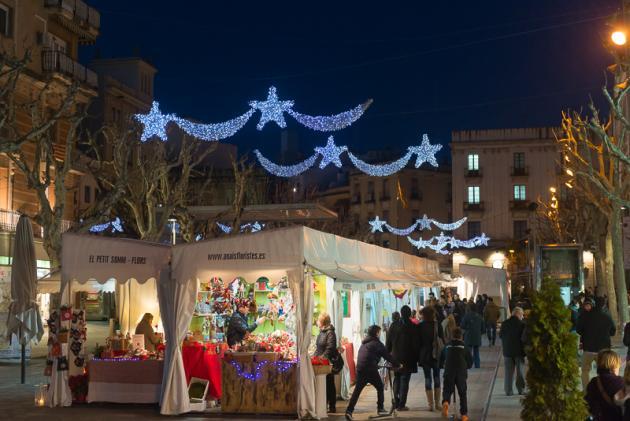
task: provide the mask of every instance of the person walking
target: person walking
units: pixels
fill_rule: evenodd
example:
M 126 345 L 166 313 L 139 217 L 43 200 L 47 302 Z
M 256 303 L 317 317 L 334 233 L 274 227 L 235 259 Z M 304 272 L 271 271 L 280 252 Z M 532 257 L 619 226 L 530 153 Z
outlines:
M 514 372 L 516 370 L 516 387 L 519 395 L 523 394 L 525 386 L 525 382 L 523 373 L 525 352 L 523 339 L 524 337 L 525 324 L 523 320 L 524 313 L 523 309 L 519 307 L 515 307 L 510 318 L 502 323 L 499 335 L 502 342 L 502 348 L 504 360 L 505 373 L 504 382 L 504 390 L 507 396 L 513 396 Z
M 589 382 L 592 363 L 596 360 L 598 351 L 611 348 L 611 337 L 615 335 L 616 329 L 614 322 L 610 316 L 599 309 L 594 307 L 594 301 L 588 297 L 584 303 L 583 310 L 578 317 L 576 325 L 576 332 L 580 335 L 583 346 L 582 364 L 581 368 L 582 372 L 581 378 L 584 391 Z
M 447 316 L 447 317 L 442 323 L 442 327 L 444 335 L 444 340 L 445 344 L 449 343 L 453 338 L 453 332 L 455 328 L 457 328 L 456 320 L 455 319 L 453 315 L 454 314 L 451 314 Z
M 442 327 L 437 320 L 435 309 L 432 307 L 424 307 L 421 311 L 423 319 L 419 326 L 419 334 L 420 342 L 418 364 L 422 366 L 425 379 L 425 388 L 429 410 L 433 411 L 435 404 L 439 404 L 441 395 L 440 376 L 439 359 L 439 355 L 434 356 L 434 342 L 440 338 L 443 342 L 444 338 Z
M 494 302 L 493 297 L 488 297 L 486 306 L 484 308 L 483 315 L 486 328 L 486 332 L 489 342 L 489 346 L 494 346 L 496 341 L 497 324 L 501 314 L 500 309 Z
M 327 358 L 331 362 L 338 352 L 337 347 L 337 340 L 335 330 L 331 323 L 331 317 L 326 313 L 321 313 L 318 319 L 317 323 L 320 330 L 316 340 L 316 350 L 313 356 L 319 356 Z M 329 413 L 336 413 L 336 392 L 334 376 L 332 372 L 326 375 L 326 394 L 329 411 Z
M 468 309 L 462 321 L 461 327 L 464 331 L 464 343 L 471 348 L 473 353 L 474 368 L 480 368 L 480 357 L 479 350 L 482 340 L 482 335 L 484 331 L 484 321 L 477 311 L 476 304 L 471 301 L 468 305 Z
M 354 409 L 361 393 L 365 386 L 369 383 L 377 389 L 377 412 L 380 417 L 389 414 L 384 407 L 384 385 L 378 370 L 378 363 L 382 358 L 398 368 L 398 363 L 394 358 L 387 350 L 385 346 L 379 339 L 381 331 L 380 327 L 374 324 L 368 328 L 367 335 L 363 341 L 358 353 L 357 364 L 357 374 L 355 387 L 347 407 L 345 415 L 346 420 L 352 421 Z
M 409 409 L 406 405 L 409 388 L 409 384 L 412 374 L 417 372 L 417 363 L 419 348 L 419 337 L 418 326 L 411 321 L 411 316 L 412 312 L 410 307 L 406 305 L 401 308 L 399 321 L 392 323 L 387 335 L 386 346 L 387 351 L 392 355 L 395 360 L 402 364 L 403 368 L 394 373 L 393 390 L 395 399 L 396 407 L 399 411 L 408 411 Z
M 463 333 L 461 328 L 455 327 L 452 333 L 453 339 L 446 345 L 445 350 L 443 384 L 442 417 L 448 417 L 449 408 L 451 397 L 455 392 L 455 387 L 460 398 L 460 413 L 462 421 L 468 421 L 467 410 L 467 370 L 471 368 L 473 363 L 470 349 L 466 347 L 463 341 Z
M 590 381 L 585 389 L 586 393 L 585 397 L 590 413 L 595 421 L 619 421 L 623 420 L 621 407 L 616 405 L 614 401 L 614 396 L 620 391 L 624 390 L 624 380 L 618 374 L 621 363 L 621 358 L 613 351 L 609 349 L 605 349 L 598 353 L 596 357 L 597 371 L 597 376 Z

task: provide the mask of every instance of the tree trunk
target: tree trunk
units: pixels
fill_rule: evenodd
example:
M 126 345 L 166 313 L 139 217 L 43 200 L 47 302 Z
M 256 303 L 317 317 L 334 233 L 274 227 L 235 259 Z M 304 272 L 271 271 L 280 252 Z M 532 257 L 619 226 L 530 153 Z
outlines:
M 605 242 L 605 247 L 604 270 L 603 277 L 604 277 L 608 299 L 610 313 L 615 325 L 619 325 L 619 317 L 617 296 L 615 288 L 614 277 L 614 264 L 613 247 L 612 224 L 609 222 Z
M 621 226 L 621 210 L 619 205 L 613 203 L 613 210 L 610 221 L 612 242 L 613 262 L 614 278 L 619 314 L 619 322 L 623 325 L 629 321 L 627 291 L 625 279 L 623 248 L 623 242 Z

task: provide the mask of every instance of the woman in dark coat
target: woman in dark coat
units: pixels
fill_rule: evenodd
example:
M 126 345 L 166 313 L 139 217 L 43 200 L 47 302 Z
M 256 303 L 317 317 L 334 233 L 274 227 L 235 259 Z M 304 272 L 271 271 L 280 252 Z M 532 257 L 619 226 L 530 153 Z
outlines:
M 419 348 L 419 338 L 418 325 L 414 324 L 410 319 L 412 312 L 409 306 L 404 305 L 401 309 L 400 320 L 394 321 L 390 327 L 387 337 L 386 344 L 387 351 L 391 353 L 395 360 L 402 364 L 403 368 L 395 372 L 393 388 L 397 409 L 400 411 L 408 411 L 409 409 L 406 405 L 410 379 L 412 374 L 417 372 L 417 363 Z
M 617 374 L 621 365 L 621 358 L 613 351 L 608 349 L 599 352 L 597 356 L 597 376 L 590 380 L 586 388 L 586 394 L 585 399 L 587 403 L 590 413 L 595 421 L 622 421 L 622 414 L 621 407 L 614 404 L 614 398 L 615 394 L 624 388 L 624 379 Z
M 440 379 L 439 356 L 433 357 L 433 344 L 436 335 L 443 339 L 444 338 L 442 326 L 437 322 L 435 309 L 431 306 L 423 307 L 421 312 L 423 320 L 419 326 L 420 349 L 419 354 L 418 363 L 423 369 L 425 380 L 425 389 L 430 410 L 434 410 L 434 402 L 440 403 L 441 392 Z
M 322 313 L 319 317 L 317 323 L 320 330 L 316 340 L 316 350 L 314 354 L 316 356 L 324 357 L 331 361 L 338 351 L 337 350 L 337 340 L 335 330 L 331 323 L 330 316 L 326 313 Z M 327 401 L 330 413 L 336 413 L 336 391 L 334 378 L 334 374 L 331 373 L 326 376 L 326 389 Z
M 464 331 L 464 339 L 465 345 L 471 348 L 473 353 L 473 359 L 475 368 L 480 368 L 480 359 L 479 348 L 481 345 L 482 335 L 485 330 L 484 321 L 480 314 L 478 313 L 476 304 L 471 302 L 468 305 L 467 311 L 462 320 L 461 327 Z

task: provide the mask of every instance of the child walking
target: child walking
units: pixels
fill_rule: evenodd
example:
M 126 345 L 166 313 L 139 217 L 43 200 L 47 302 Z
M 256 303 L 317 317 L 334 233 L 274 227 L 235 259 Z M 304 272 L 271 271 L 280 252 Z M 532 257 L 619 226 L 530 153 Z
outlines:
M 357 375 L 355 388 L 349 402 L 345 415 L 346 420 L 353 421 L 352 415 L 356 404 L 363 389 L 368 383 L 372 384 L 377 390 L 377 409 L 379 417 L 389 414 L 385 411 L 384 404 L 384 386 L 378 371 L 378 363 L 382 358 L 394 365 L 398 365 L 379 338 L 381 329 L 378 325 L 372 325 L 368 329 L 366 338 L 363 341 L 358 353 L 357 364 Z
M 446 346 L 443 381 L 443 390 L 442 413 L 443 418 L 448 416 L 450 400 L 456 388 L 460 399 L 460 412 L 462 421 L 468 421 L 467 410 L 467 370 L 471 368 L 473 364 L 472 356 L 470 350 L 463 342 L 463 334 L 462 329 L 457 327 L 452 332 L 452 339 Z

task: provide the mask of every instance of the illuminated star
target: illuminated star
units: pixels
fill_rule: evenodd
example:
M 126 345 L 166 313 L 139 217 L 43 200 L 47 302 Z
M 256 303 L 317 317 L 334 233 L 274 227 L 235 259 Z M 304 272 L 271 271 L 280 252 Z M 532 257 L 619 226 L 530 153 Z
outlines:
M 383 232 L 383 228 L 382 228 L 386 223 L 386 221 L 382 220 L 379 219 L 379 216 L 376 216 L 374 220 L 368 221 L 372 228 L 370 232 L 374 233 L 377 231 Z
M 429 142 L 428 136 L 424 133 L 422 142 L 420 146 L 414 146 L 407 148 L 411 152 L 417 154 L 416 162 L 415 163 L 415 167 L 418 168 L 425 162 L 431 163 L 430 164 L 435 167 L 438 167 L 438 163 L 436 159 L 435 154 L 443 147 L 440 144 L 432 145 Z
M 328 164 L 333 163 L 336 167 L 340 168 L 342 165 L 340 158 L 340 154 L 347 150 L 347 146 L 335 146 L 334 140 L 332 136 L 330 136 L 325 147 L 317 147 L 314 149 L 316 153 L 320 154 L 322 158 L 319 165 L 320 169 L 325 168 Z
M 151 109 L 148 114 L 135 114 L 136 119 L 144 125 L 144 129 L 140 139 L 144 142 L 155 135 L 165 142 L 167 140 L 166 125 L 175 118 L 172 114 L 162 114 L 159 108 L 159 102 L 154 101 Z
M 482 233 L 481 236 L 477 237 L 476 239 L 476 243 L 479 245 L 488 246 L 488 242 L 490 239 L 491 238 L 487 237 L 485 233 Z
M 426 230 L 424 229 L 430 230 L 432 221 L 425 213 L 422 218 L 416 220 L 416 224 L 417 224 L 420 230 Z
M 283 101 L 279 101 L 277 96 L 275 86 L 270 86 L 268 93 L 268 98 L 264 101 L 252 101 L 248 104 L 253 108 L 261 111 L 261 117 L 257 127 L 258 130 L 262 130 L 265 124 L 270 121 L 274 121 L 281 128 L 286 128 L 286 122 L 284 118 L 284 112 L 290 112 L 295 102 L 291 100 Z

